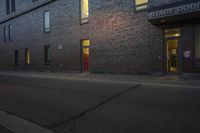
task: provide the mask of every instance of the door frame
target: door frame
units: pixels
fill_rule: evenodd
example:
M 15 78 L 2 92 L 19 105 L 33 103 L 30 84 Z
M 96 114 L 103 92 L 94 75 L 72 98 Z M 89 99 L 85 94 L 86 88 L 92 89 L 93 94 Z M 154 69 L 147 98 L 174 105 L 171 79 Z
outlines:
M 181 53 L 180 49 L 180 45 L 181 41 L 180 37 L 168 37 L 170 38 L 165 38 L 165 72 L 168 74 L 179 74 L 181 70 L 179 69 L 181 68 L 180 65 L 180 51 Z M 178 40 L 177 48 L 178 52 L 178 56 L 177 54 L 178 58 L 177 56 L 178 60 L 177 64 L 178 64 L 177 68 L 177 72 L 173 72 L 169 71 L 168 66 L 169 68 L 168 59 L 168 46 L 167 41 L 170 40 Z
M 88 39 L 83 39 L 80 41 L 80 45 L 81 57 L 81 62 L 80 60 L 81 66 L 81 72 L 84 73 L 89 73 L 90 71 L 90 45 L 88 46 L 83 46 L 83 41 L 87 40 L 91 41 Z M 88 60 L 88 71 L 86 71 L 88 72 L 84 71 L 84 54 L 83 56 L 84 52 L 84 48 L 89 48 L 89 53 L 88 57 L 89 55 Z
M 164 75 L 171 74 L 180 75 L 181 77 L 182 73 L 182 29 L 180 25 L 176 26 L 167 26 L 163 28 L 163 58 L 164 56 L 163 61 L 163 71 Z M 167 39 L 178 39 L 178 71 L 175 73 L 168 72 L 167 67 L 167 60 L 168 62 L 167 57 Z M 179 29 L 180 33 L 180 36 L 165 37 L 165 30 L 167 30 L 168 29 Z

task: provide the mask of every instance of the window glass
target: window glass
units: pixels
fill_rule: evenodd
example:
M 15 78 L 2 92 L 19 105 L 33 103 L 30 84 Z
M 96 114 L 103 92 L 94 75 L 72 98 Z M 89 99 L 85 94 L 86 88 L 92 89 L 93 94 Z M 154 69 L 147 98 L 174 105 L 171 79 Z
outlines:
M 30 64 L 30 49 L 26 48 L 25 51 L 25 64 L 28 65 Z
M 8 34 L 7 26 L 4 26 L 4 43 L 6 43 L 7 42 Z
M 49 32 L 50 30 L 50 13 L 51 12 L 48 11 L 44 12 L 44 28 L 45 32 Z
M 11 12 L 15 12 L 15 0 L 11 0 Z
M 90 40 L 83 40 L 82 43 L 83 46 L 86 47 L 84 46 L 89 46 L 90 44 Z
M 45 45 L 44 48 L 44 55 L 45 61 L 45 65 L 49 65 L 50 63 L 50 46 L 49 45 Z
M 148 0 L 135 0 L 135 7 L 136 9 L 134 10 L 138 11 L 147 9 Z
M 12 31 L 13 27 L 11 23 L 9 26 L 9 41 L 12 41 L 12 38 L 13 34 L 12 36 L 13 32 Z
M 89 12 L 89 5 L 88 0 L 81 0 L 81 23 L 85 23 L 88 22 Z
M 10 14 L 10 0 L 6 0 L 6 13 L 7 15 Z
M 195 28 L 195 63 L 196 65 L 200 66 L 200 24 L 198 25 L 196 25 Z

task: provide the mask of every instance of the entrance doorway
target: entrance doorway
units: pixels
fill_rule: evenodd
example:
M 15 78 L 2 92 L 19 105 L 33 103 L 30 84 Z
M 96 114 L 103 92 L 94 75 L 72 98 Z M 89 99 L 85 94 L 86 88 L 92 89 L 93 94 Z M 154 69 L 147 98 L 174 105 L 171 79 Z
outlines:
M 82 66 L 83 72 L 89 72 L 89 65 L 90 67 L 89 62 L 89 52 L 90 52 L 89 48 L 90 44 L 90 40 L 83 40 L 82 43 L 82 64 L 83 68 Z
M 167 71 L 169 72 L 173 72 L 177 73 L 178 71 L 178 66 L 179 62 L 178 57 L 178 41 L 180 40 L 176 39 L 168 39 L 166 40 L 167 46 Z
M 176 28 L 172 29 L 166 29 L 165 32 L 165 38 L 166 54 L 166 64 L 167 72 L 172 73 L 178 73 L 179 71 L 179 48 L 180 34 L 180 30 L 179 28 Z

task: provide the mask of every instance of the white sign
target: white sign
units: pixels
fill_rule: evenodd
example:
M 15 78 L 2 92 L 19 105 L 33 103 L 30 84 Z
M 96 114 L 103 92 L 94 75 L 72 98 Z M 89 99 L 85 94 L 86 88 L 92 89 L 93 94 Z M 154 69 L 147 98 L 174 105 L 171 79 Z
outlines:
M 185 51 L 184 53 L 184 57 L 187 58 L 191 57 L 191 52 L 189 51 Z
M 62 44 L 59 44 L 58 49 L 61 50 L 63 48 Z

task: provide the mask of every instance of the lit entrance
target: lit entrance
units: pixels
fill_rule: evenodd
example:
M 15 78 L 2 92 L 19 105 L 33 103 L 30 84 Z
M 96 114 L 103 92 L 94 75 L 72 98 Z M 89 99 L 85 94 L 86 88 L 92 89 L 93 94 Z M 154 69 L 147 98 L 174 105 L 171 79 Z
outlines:
M 166 29 L 165 32 L 166 51 L 166 55 L 167 59 L 166 60 L 167 68 L 167 72 L 178 73 L 179 69 L 179 45 L 180 29 L 176 28 L 177 29 Z
M 82 43 L 82 61 L 83 59 L 82 63 L 83 69 L 82 67 L 83 71 L 84 72 L 89 72 L 89 51 L 90 41 L 88 40 L 83 40 Z

